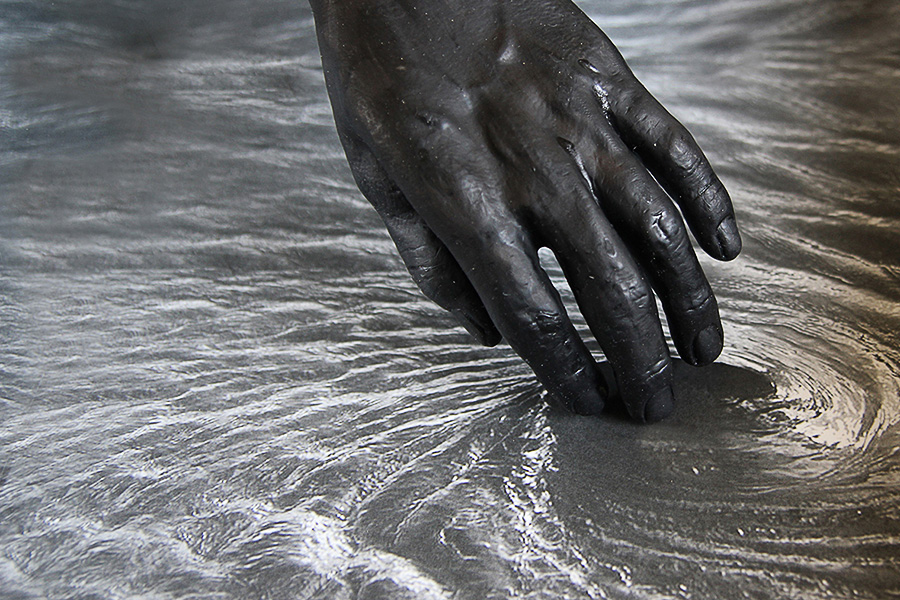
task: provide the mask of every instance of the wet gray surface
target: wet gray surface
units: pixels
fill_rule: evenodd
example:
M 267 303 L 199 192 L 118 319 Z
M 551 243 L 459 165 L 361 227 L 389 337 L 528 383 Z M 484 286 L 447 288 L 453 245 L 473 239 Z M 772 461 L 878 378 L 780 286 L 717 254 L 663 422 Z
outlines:
M 579 418 L 551 411 L 528 368 L 506 348 L 482 349 L 413 287 L 377 217 L 355 189 L 332 127 L 308 6 L 304 2 L 1 2 L 0 11 L 0 598 L 887 598 L 900 594 L 900 103 L 900 3 L 829 0 L 580 2 L 614 40 L 645 84 L 694 132 L 732 193 L 743 225 L 745 252 L 735 264 L 704 262 L 722 307 L 727 347 L 718 364 L 700 371 L 677 364 L 677 414 L 658 426 L 637 426 L 617 418 Z

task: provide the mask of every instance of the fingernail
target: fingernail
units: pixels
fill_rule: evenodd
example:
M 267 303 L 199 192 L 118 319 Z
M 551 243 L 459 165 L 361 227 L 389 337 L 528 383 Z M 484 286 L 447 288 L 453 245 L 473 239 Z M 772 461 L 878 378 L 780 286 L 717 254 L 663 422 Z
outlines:
M 736 257 L 741 251 L 742 243 L 739 231 L 734 217 L 727 217 L 719 226 L 716 233 L 716 241 L 719 248 L 721 257 L 725 260 L 730 260 Z
M 716 325 L 711 324 L 697 334 L 692 344 L 693 357 L 695 366 L 711 364 L 719 355 L 723 347 L 723 336 L 721 331 Z
M 650 423 L 659 421 L 671 415 L 674 409 L 674 397 L 672 388 L 668 386 L 659 391 L 649 399 L 644 408 L 644 421 Z

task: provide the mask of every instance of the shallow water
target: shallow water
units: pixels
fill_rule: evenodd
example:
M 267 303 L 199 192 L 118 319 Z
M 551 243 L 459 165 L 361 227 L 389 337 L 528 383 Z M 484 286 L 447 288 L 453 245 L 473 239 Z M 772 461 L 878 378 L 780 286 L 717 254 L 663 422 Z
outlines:
M 581 1 L 619 46 L 640 78 L 695 134 L 735 198 L 746 248 L 734 264 L 703 263 L 720 299 L 727 347 L 718 363 L 701 371 L 677 364 L 677 415 L 658 426 L 637 426 L 615 417 L 579 418 L 549 410 L 531 373 L 506 347 L 482 349 L 412 285 L 376 215 L 354 188 L 333 129 L 308 8 L 304 2 L 0 1 L 0 598 L 882 598 L 900 595 L 900 68 L 900 3 L 842 0 Z

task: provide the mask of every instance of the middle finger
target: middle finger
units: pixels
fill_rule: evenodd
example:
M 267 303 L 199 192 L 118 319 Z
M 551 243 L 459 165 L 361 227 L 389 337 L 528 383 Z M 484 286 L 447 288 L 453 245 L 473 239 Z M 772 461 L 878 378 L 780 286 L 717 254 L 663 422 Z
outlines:
M 671 361 L 660 324 L 653 293 L 625 244 L 595 201 L 583 176 L 558 145 L 557 151 L 545 153 L 544 158 L 552 188 L 543 191 L 547 196 L 539 205 L 536 223 L 541 223 L 542 241 L 555 252 L 584 317 L 614 370 L 622 399 L 633 418 L 653 422 L 667 416 L 675 406 L 672 390 Z
M 699 365 L 711 363 L 720 354 L 723 344 L 723 334 L 716 300 L 696 256 L 680 213 L 670 198 L 659 186 L 642 163 L 613 132 L 601 130 L 566 148 L 576 161 L 582 163 L 603 212 L 613 224 L 641 265 L 659 296 L 668 319 L 673 339 L 680 356 L 690 364 Z

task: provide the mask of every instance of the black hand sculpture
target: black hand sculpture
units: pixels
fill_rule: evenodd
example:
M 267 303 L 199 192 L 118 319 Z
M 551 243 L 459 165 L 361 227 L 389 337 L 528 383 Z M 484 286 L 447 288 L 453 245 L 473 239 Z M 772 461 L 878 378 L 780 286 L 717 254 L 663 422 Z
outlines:
M 654 421 L 672 411 L 671 363 L 650 285 L 662 301 L 679 355 L 694 366 L 712 362 L 722 350 L 723 336 L 716 301 L 695 255 L 674 198 L 703 249 L 717 259 L 731 260 L 742 248 L 730 198 L 691 136 L 637 81 L 610 40 L 570 0 L 311 0 L 328 88 L 340 137 L 359 187 L 383 219 L 414 279 L 426 295 L 455 314 L 483 344 L 496 344 L 502 334 L 550 392 L 576 412 L 588 414 L 601 411 L 608 391 L 593 359 L 568 318 L 558 294 L 539 264 L 537 248 L 548 247 L 556 254 L 586 320 L 613 367 L 622 399 L 634 419 Z

